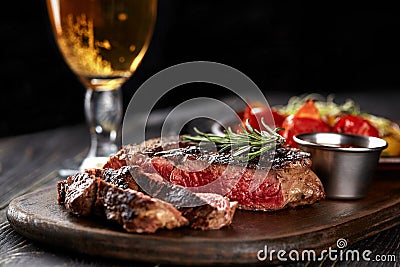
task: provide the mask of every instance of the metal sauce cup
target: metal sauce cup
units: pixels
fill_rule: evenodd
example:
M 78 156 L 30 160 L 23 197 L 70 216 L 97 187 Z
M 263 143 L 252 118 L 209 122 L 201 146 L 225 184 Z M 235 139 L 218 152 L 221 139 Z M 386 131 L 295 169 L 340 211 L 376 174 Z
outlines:
M 294 140 L 302 150 L 310 152 L 312 157 L 312 169 L 320 178 L 325 188 L 327 198 L 338 199 L 358 199 L 363 197 L 367 194 L 371 182 L 372 176 L 377 166 L 381 152 L 387 147 L 386 141 L 379 138 L 366 136 L 334 133 L 305 133 L 294 136 Z

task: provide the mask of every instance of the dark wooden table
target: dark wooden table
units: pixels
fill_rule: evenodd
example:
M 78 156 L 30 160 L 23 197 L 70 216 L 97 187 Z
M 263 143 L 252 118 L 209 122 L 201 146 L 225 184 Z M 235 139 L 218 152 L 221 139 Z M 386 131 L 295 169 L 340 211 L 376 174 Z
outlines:
M 33 191 L 46 186 L 54 184 L 60 179 L 57 174 L 57 170 L 79 161 L 86 153 L 89 140 L 87 129 L 84 125 L 76 125 L 22 136 L 0 139 L 0 244 L 0 266 L 134 266 L 157 266 L 158 262 L 150 263 L 127 262 L 119 260 L 94 257 L 66 252 L 57 248 L 36 243 L 18 234 L 9 223 L 6 217 L 8 203 L 14 198 L 25 193 Z M 344 265 L 361 266 L 398 266 L 400 262 L 400 226 L 398 225 L 357 242 L 348 247 L 349 250 L 356 250 L 363 251 L 367 249 L 373 251 L 373 255 L 394 255 L 396 260 L 391 262 L 339 261 L 332 261 L 327 258 L 321 262 L 299 262 L 289 264 L 293 266 L 315 266 L 340 266 Z M 400 172 L 392 170 L 390 175 L 395 176 L 400 180 Z

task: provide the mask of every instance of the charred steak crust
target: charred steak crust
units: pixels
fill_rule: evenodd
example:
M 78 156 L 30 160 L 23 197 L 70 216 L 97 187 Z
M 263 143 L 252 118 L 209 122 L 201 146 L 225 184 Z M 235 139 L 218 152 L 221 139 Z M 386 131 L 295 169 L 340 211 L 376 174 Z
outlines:
M 68 211 L 76 215 L 80 215 L 84 216 L 88 215 L 92 212 L 92 208 L 96 199 L 97 185 L 94 177 L 93 177 L 87 173 L 78 173 L 73 176 L 68 178 L 64 181 L 58 182 L 57 186 L 58 190 L 58 202 L 64 206 Z
M 130 171 L 134 177 L 141 180 L 141 185 L 146 186 L 147 190 L 151 190 L 153 197 L 167 200 L 180 210 L 189 221 L 189 226 L 194 229 L 200 229 L 204 230 L 217 229 L 230 225 L 232 222 L 236 207 L 237 207 L 237 202 L 231 201 L 227 198 L 217 194 L 209 193 L 195 193 L 181 186 L 173 184 L 165 180 L 157 173 L 147 173 L 143 171 L 143 169 L 137 166 L 133 166 Z
M 111 179 L 118 184 L 127 177 L 125 170 L 129 167 L 123 167 L 123 170 L 99 170 L 93 169 L 83 173 L 78 173 L 67 178 L 66 180 L 58 182 L 57 186 L 58 192 L 58 203 L 63 206 L 74 215 L 85 216 L 92 214 L 97 215 L 102 215 L 109 219 L 121 224 L 124 229 L 129 232 L 146 233 L 152 233 L 161 228 L 165 228 L 170 229 L 187 225 L 188 221 L 179 211 L 170 204 L 143 194 L 130 188 L 124 189 L 117 185 L 106 181 L 104 178 L 109 178 L 106 174 L 114 173 L 113 178 L 117 178 L 118 174 L 120 179 Z M 99 210 L 104 214 L 98 214 Z M 125 183 L 122 183 L 123 188 Z
M 103 197 L 105 214 L 107 219 L 114 221 L 122 225 L 125 230 L 129 232 L 144 233 L 153 233 L 161 228 L 172 229 L 178 227 L 184 226 L 188 224 L 188 220 L 182 216 L 180 212 L 170 204 L 160 200 L 156 199 L 137 191 L 130 189 L 122 189 L 100 179 L 98 181 L 98 188 L 100 193 Z
M 122 189 L 130 189 L 139 190 L 139 187 L 136 182 L 133 178 L 130 172 L 132 168 L 128 166 L 122 166 L 121 168 L 115 169 L 106 168 L 100 169 L 89 169 L 85 171 L 85 172 L 95 176 L 96 177 L 101 177 L 104 181 L 116 186 Z
M 157 173 L 146 173 L 141 167 L 135 166 L 130 167 L 130 173 L 140 185 L 140 188 L 138 184 L 138 186 L 142 192 L 147 192 L 153 197 L 160 199 L 172 204 L 179 209 L 183 206 L 194 206 L 203 205 L 207 204 L 204 199 L 197 196 L 197 195 L 186 188 L 178 185 L 173 184 L 165 180 Z
M 145 233 L 152 233 L 161 228 L 170 229 L 187 225 L 195 229 L 218 229 L 231 224 L 238 202 L 231 202 L 228 198 L 215 194 L 200 194 L 194 193 L 180 186 L 167 183 L 162 177 L 155 173 L 145 173 L 139 166 L 123 166 L 117 170 L 109 169 L 89 169 L 84 173 L 78 173 L 57 183 L 58 197 L 58 203 L 75 215 L 85 216 L 91 214 L 99 216 L 118 223 L 128 232 Z M 202 204 L 192 208 L 176 207 L 162 200 L 146 195 L 138 185 L 132 175 L 147 181 L 147 185 L 155 189 L 155 196 L 165 195 L 177 203 L 184 202 L 195 205 Z M 185 212 L 186 216 L 182 216 L 181 212 Z M 66 197 L 71 195 L 75 198 Z
M 232 202 L 227 198 L 217 194 L 201 193 L 197 193 L 198 197 L 203 198 L 205 202 L 209 203 L 209 204 L 196 207 L 191 207 L 181 208 L 182 213 L 184 217 L 188 219 L 191 227 L 195 229 L 219 229 L 224 226 L 231 224 L 238 204 L 236 201 Z
M 240 162 L 236 161 L 226 154 L 211 153 L 201 153 L 199 149 L 191 143 L 178 140 L 175 136 L 168 139 L 163 139 L 164 143 L 158 138 L 149 140 L 141 144 L 125 145 L 115 156 L 111 157 L 105 166 L 122 166 L 127 164 L 140 166 L 148 173 L 158 173 L 166 180 L 172 183 L 186 187 L 194 187 L 203 186 L 218 179 L 219 185 L 223 187 L 236 183 L 225 196 L 232 201 L 237 201 L 239 209 L 254 210 L 276 210 L 288 207 L 294 207 L 313 204 L 325 198 L 325 192 L 321 181 L 311 169 L 311 161 L 310 154 L 295 148 L 283 147 L 277 149 L 266 158 L 270 161 L 271 169 L 267 172 L 263 172 L 263 164 L 256 164 L 252 162 L 245 166 Z M 255 180 L 260 185 L 253 189 Z

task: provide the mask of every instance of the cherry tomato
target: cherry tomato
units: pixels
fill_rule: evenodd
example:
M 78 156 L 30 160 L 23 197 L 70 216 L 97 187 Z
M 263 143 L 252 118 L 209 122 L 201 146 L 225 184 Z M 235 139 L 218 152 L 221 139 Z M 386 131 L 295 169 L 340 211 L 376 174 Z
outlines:
M 331 127 L 321 119 L 310 118 L 304 117 L 297 117 L 294 115 L 289 115 L 285 120 L 282 125 L 283 131 L 279 132 L 286 140 L 285 146 L 286 145 L 293 147 L 298 147 L 297 143 L 293 140 L 293 136 L 301 133 L 318 132 L 329 132 Z
M 282 124 L 286 117 L 285 116 L 281 114 L 277 111 L 273 109 L 272 110 L 271 109 L 272 113 L 275 123 L 275 126 L 278 127 L 282 127 Z
M 314 132 L 330 132 L 330 126 L 325 122 L 321 118 L 319 111 L 315 105 L 314 100 L 310 99 L 300 107 L 298 111 L 293 115 L 287 116 L 282 125 L 283 130 L 279 133 L 286 139 L 285 145 L 294 147 L 298 147 L 297 143 L 293 140 L 293 136 L 301 133 Z
M 353 134 L 369 136 L 379 137 L 379 133 L 378 131 L 368 120 L 358 116 L 347 114 L 346 115 L 339 117 L 339 118 L 333 127 L 332 131 L 334 132 L 341 133 Z
M 243 120 L 242 118 L 243 123 L 245 123 L 247 119 L 253 128 L 254 129 L 261 130 L 265 130 L 265 129 L 261 124 L 261 118 L 267 118 L 270 116 L 269 113 L 270 111 L 272 114 L 273 118 L 275 122 L 275 127 L 281 127 L 282 124 L 285 118 L 285 116 L 284 116 L 274 109 L 270 109 L 264 106 L 260 106 L 254 105 L 252 107 L 248 105 L 243 115 Z
M 322 118 L 318 109 L 315 105 L 315 103 L 313 99 L 309 99 L 299 108 L 295 114 L 295 117 L 298 118 L 311 118 L 316 120 L 320 120 Z

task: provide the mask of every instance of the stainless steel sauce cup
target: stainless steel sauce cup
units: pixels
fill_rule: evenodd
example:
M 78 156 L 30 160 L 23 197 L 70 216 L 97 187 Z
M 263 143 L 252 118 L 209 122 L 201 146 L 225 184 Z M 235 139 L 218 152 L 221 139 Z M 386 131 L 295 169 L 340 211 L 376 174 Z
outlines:
M 307 133 L 294 136 L 294 140 L 302 150 L 310 152 L 312 157 L 312 169 L 320 178 L 325 188 L 327 198 L 340 199 L 358 199 L 363 197 L 367 194 L 371 182 L 372 176 L 377 166 L 381 152 L 387 147 L 386 141 L 380 138 L 356 135 L 333 133 Z

